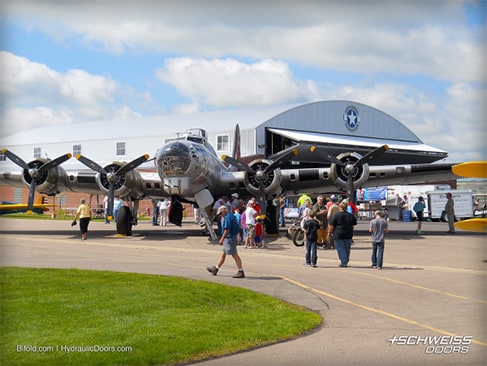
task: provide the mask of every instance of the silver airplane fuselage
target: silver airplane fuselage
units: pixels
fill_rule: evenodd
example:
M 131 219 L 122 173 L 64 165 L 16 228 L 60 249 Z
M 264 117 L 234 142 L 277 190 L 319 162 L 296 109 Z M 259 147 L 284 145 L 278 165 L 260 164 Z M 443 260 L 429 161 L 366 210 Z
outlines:
M 162 187 L 165 193 L 169 195 L 177 195 L 185 198 L 190 199 L 201 190 L 206 188 L 212 191 L 220 191 L 221 182 L 218 178 L 229 171 L 218 158 L 214 150 L 207 144 L 202 141 L 187 139 L 182 138 L 168 143 L 158 150 L 156 154 L 155 163 L 157 171 L 162 183 Z

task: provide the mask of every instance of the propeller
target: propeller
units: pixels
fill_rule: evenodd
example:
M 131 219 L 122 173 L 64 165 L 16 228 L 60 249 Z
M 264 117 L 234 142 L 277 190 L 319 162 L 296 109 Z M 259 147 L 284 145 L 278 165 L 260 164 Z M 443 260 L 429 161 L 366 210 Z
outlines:
M 115 186 L 119 181 L 123 175 L 130 171 L 134 169 L 149 159 L 149 155 L 147 154 L 143 155 L 120 167 L 117 170 L 114 165 L 111 165 L 106 168 L 101 167 L 101 166 L 92 160 L 79 154 L 76 157 L 79 161 L 105 178 L 108 183 L 108 194 L 107 211 L 107 215 L 110 220 L 113 216 L 113 212 L 115 193 Z
M 38 160 L 33 161 L 29 164 L 27 163 L 21 158 L 6 148 L 2 149 L 2 154 L 6 156 L 13 162 L 17 165 L 24 169 L 24 175 L 28 174 L 31 178 L 27 205 L 28 211 L 32 211 L 33 207 L 36 188 L 38 182 L 41 181 L 42 182 L 46 177 L 49 170 L 58 166 L 72 157 L 72 154 L 68 153 L 60 156 L 53 160 L 50 160 L 44 163 Z
M 315 146 L 310 146 L 310 151 L 317 154 L 321 158 L 328 161 L 333 163 L 342 168 L 342 173 L 346 176 L 347 180 L 347 184 L 346 191 L 347 196 L 354 204 L 356 200 L 354 192 L 354 177 L 362 166 L 370 162 L 379 157 L 389 149 L 388 145 L 382 145 L 361 157 L 355 162 L 351 159 L 344 161 L 340 160 L 336 157 L 330 154 L 322 149 Z
M 265 166 L 265 164 L 255 164 L 256 169 L 243 162 L 227 155 L 223 155 L 222 159 L 226 162 L 237 167 L 240 171 L 245 171 L 253 176 L 259 187 L 259 191 L 257 195 L 257 200 L 261 208 L 261 212 L 264 216 L 266 213 L 266 194 L 265 190 L 266 186 L 265 183 L 268 179 L 270 174 L 275 170 L 280 168 L 298 154 L 298 149 L 296 148 L 288 151 L 284 151 L 273 156 L 273 160 L 269 165 Z

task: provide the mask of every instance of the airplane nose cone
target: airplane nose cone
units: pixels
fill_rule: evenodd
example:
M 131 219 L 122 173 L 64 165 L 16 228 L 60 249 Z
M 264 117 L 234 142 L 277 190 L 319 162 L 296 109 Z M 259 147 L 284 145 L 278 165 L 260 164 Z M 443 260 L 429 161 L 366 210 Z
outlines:
M 191 162 L 190 153 L 189 147 L 185 144 L 180 142 L 174 142 L 168 144 L 162 149 L 158 152 L 157 157 L 157 162 L 158 170 L 166 176 L 179 176 L 185 174 L 189 168 Z

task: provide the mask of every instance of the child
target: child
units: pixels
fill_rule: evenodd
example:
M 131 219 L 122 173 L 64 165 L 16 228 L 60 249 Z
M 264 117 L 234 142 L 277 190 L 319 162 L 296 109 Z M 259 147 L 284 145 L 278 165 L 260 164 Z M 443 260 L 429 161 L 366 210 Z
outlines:
M 317 248 L 318 232 L 320 228 L 320 224 L 315 218 L 311 218 L 305 222 L 304 221 L 303 227 L 304 233 L 306 237 L 306 243 L 305 266 L 311 266 L 316 269 L 317 265 Z
M 372 233 L 372 254 L 371 259 L 372 263 L 371 267 L 379 270 L 382 269 L 383 261 L 383 257 L 385 242 L 384 238 L 385 234 L 389 232 L 388 227 L 387 221 L 382 218 L 382 212 L 378 210 L 375 213 L 375 218 L 370 223 L 369 232 Z
M 258 217 L 257 218 L 257 219 L 255 227 L 255 237 L 254 239 L 255 245 L 257 248 L 262 247 L 260 248 L 265 248 L 265 244 L 263 234 L 263 222 L 262 218 Z

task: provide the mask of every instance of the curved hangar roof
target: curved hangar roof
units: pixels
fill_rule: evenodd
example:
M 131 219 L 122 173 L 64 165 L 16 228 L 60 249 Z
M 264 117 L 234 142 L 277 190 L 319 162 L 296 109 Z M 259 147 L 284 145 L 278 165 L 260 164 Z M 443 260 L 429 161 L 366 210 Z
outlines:
M 381 111 L 367 105 L 350 101 L 320 101 L 296 106 L 276 108 L 263 108 L 201 112 L 185 115 L 171 115 L 46 127 L 7 136 L 0 139 L 2 145 L 26 156 L 31 154 L 31 147 L 41 145 L 49 152 L 49 156 L 55 156 L 70 150 L 73 144 L 83 142 L 83 147 L 87 153 L 92 154 L 90 150 L 99 151 L 100 141 L 111 141 L 121 138 L 132 140 L 134 156 L 145 152 L 148 147 L 159 148 L 164 139 L 191 128 L 203 128 L 209 131 L 210 141 L 213 145 L 216 134 L 224 132 L 230 135 L 230 145 L 233 146 L 233 131 L 237 122 L 245 136 L 246 150 L 250 153 L 270 155 L 298 141 L 307 141 L 324 145 L 335 156 L 347 151 L 357 152 L 363 155 L 374 148 L 387 143 L 391 148 L 377 164 L 395 164 L 432 162 L 447 157 L 447 152 L 424 144 L 414 133 L 396 119 Z
M 321 101 L 298 106 L 285 111 L 269 119 L 260 126 L 265 128 L 257 129 L 257 141 L 266 141 L 261 145 L 266 147 L 259 152 L 269 155 L 289 146 L 289 140 L 296 142 L 303 141 L 321 145 L 327 148 L 328 152 L 336 156 L 344 152 L 357 152 L 363 155 L 372 150 L 384 144 L 389 145 L 389 151 L 374 163 L 381 164 L 430 163 L 447 157 L 447 152 L 425 144 L 410 130 L 398 120 L 379 110 L 364 104 L 348 101 Z M 313 159 L 311 155 L 304 160 Z

